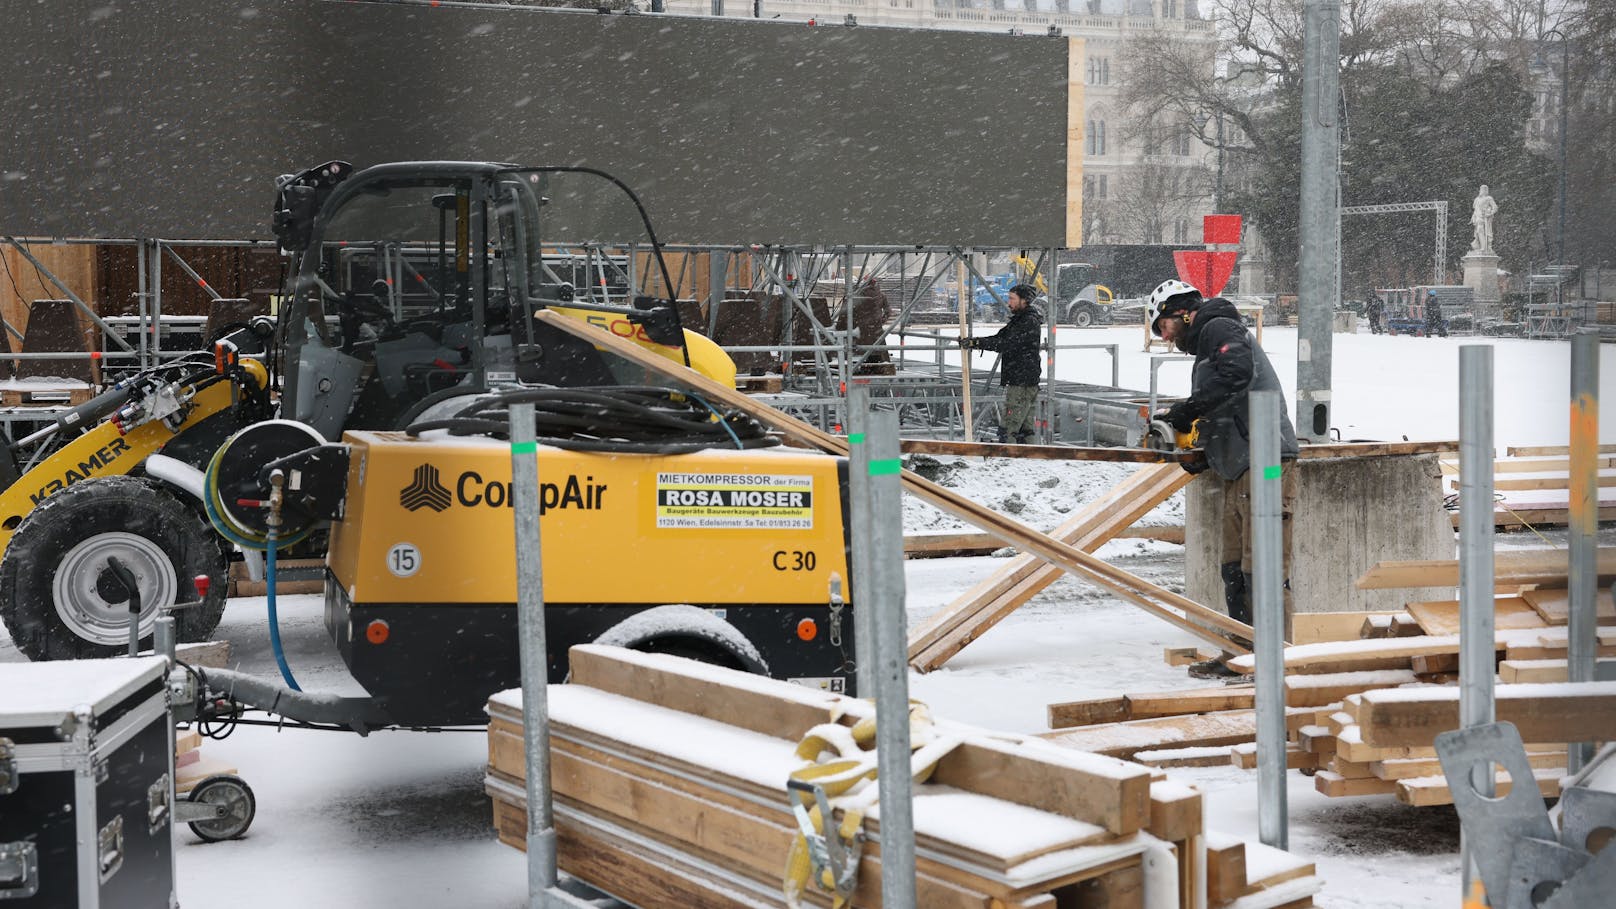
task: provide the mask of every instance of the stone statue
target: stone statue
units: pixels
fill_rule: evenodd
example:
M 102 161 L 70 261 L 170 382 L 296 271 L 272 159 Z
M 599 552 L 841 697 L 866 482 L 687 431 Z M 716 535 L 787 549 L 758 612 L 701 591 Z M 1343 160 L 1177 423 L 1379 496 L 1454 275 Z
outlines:
M 1487 185 L 1481 185 L 1479 192 L 1473 203 L 1472 215 L 1470 221 L 1474 228 L 1473 250 L 1482 253 L 1492 253 L 1493 233 L 1493 218 L 1498 209 L 1495 199 L 1489 195 Z

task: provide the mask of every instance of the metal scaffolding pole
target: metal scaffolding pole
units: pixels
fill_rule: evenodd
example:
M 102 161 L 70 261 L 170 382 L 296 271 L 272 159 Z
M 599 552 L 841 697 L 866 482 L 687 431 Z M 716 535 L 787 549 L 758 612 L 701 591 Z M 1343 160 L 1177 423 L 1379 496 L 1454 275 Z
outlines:
M 1598 466 L 1599 340 L 1597 330 L 1584 329 L 1573 336 L 1571 370 L 1569 495 L 1569 579 L 1568 676 L 1570 682 L 1595 682 L 1597 649 L 1596 636 L 1598 587 L 1596 538 L 1598 519 Z M 1575 775 L 1593 756 L 1592 741 L 1569 744 L 1567 772 Z
M 1277 849 L 1288 848 L 1287 733 L 1285 713 L 1283 654 L 1285 635 L 1282 511 L 1282 469 L 1280 450 L 1282 397 L 1278 391 L 1254 391 L 1249 394 L 1250 456 L 1248 478 L 1251 500 L 1253 563 L 1254 654 L 1256 659 L 1256 735 L 1259 776 L 1258 814 L 1260 842 Z
M 1493 347 L 1484 345 L 1465 345 L 1460 351 L 1460 576 L 1461 629 L 1460 652 L 1460 713 L 1461 729 L 1484 725 L 1494 722 L 1495 630 L 1494 532 Z M 1478 792 L 1490 797 L 1495 789 L 1492 766 L 1473 767 L 1472 783 Z M 1461 833 L 1461 863 L 1464 895 L 1469 893 L 1473 869 L 1469 844 Z

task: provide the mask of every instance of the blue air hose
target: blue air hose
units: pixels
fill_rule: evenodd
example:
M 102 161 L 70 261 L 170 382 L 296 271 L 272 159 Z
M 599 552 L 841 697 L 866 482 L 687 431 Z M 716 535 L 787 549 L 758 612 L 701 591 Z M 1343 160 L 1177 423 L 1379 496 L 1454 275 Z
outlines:
M 272 650 L 283 679 L 291 690 L 301 692 L 302 690 L 293 676 L 284 655 L 279 631 L 276 598 L 277 575 L 276 562 L 276 532 L 271 528 L 267 543 L 266 585 L 268 621 Z

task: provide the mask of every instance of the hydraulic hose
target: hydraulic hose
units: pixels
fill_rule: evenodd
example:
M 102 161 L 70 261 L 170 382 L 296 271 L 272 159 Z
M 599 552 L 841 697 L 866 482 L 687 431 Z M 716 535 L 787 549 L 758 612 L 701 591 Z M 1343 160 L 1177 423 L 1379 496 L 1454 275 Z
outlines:
M 277 549 L 276 528 L 272 525 L 269 531 L 266 560 L 266 569 L 267 613 L 271 645 L 282 678 L 291 690 L 298 692 L 303 691 L 294 678 L 284 654 L 279 630 L 276 594 L 277 578 L 276 555 Z

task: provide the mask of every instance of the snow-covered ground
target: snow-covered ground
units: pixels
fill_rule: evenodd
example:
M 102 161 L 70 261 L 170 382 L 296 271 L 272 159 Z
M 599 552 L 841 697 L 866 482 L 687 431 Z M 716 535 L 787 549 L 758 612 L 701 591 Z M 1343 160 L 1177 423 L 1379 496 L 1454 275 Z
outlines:
M 525 868 L 522 856 L 493 839 L 489 804 L 480 787 L 486 746 L 480 733 L 383 732 L 366 739 L 340 733 L 242 726 L 228 739 L 204 744 L 205 754 L 234 764 L 258 795 L 258 816 L 243 840 L 203 846 L 183 828 L 177 835 L 180 899 L 188 907 L 492 907 L 525 906 Z M 936 672 L 911 678 L 911 692 L 945 716 L 988 727 L 1027 732 L 1045 731 L 1045 706 L 1052 702 L 1114 693 L 1204 686 L 1162 661 L 1162 649 L 1198 643 L 1187 635 L 1088 585 L 1067 577 L 1051 587 Z M 1327 883 L 1316 903 L 1335 909 L 1458 906 L 1458 823 L 1451 809 L 1414 809 L 1384 797 L 1325 800 L 1300 774 L 1290 774 L 1290 849 L 1315 861 Z M 1334 356 L 1336 422 L 1347 438 L 1457 438 L 1458 339 L 1391 338 L 1337 334 Z M 955 491 L 1042 529 L 1124 476 L 1127 466 L 1081 463 L 1034 464 L 944 458 Z M 1565 444 L 1570 345 L 1560 342 L 1496 340 L 1497 444 Z M 348 687 L 339 659 L 324 634 L 319 597 L 282 597 L 280 609 L 289 662 L 306 689 Z M 996 568 L 997 558 L 916 560 L 907 564 L 908 618 L 915 624 Z M 1172 771 L 1207 791 L 1213 828 L 1252 839 L 1256 836 L 1256 775 L 1229 767 Z M 273 677 L 262 599 L 233 600 L 220 629 L 244 671 Z M 1165 586 L 1182 589 L 1182 548 L 1141 540 L 1108 543 L 1098 555 Z M 1138 327 L 1061 332 L 1063 343 L 1119 343 L 1123 385 L 1145 389 L 1149 370 Z M 1107 382 L 1111 367 L 1103 352 L 1063 352 L 1058 368 L 1062 378 Z M 1289 391 L 1294 389 L 1294 330 L 1269 328 L 1263 338 Z M 906 527 L 915 531 L 950 526 L 936 511 L 913 503 L 905 508 Z M 1616 403 L 1616 350 L 1606 346 L 1601 398 Z M 1183 393 L 1188 379 L 1187 363 L 1163 368 L 1163 393 Z M 1146 518 L 1147 524 L 1182 521 L 1182 505 L 1172 500 Z M 1606 406 L 1600 437 L 1616 441 L 1616 408 Z M 0 641 L 0 660 L 21 660 L 9 642 Z M 1516 534 L 1500 536 L 1500 545 L 1521 545 Z

